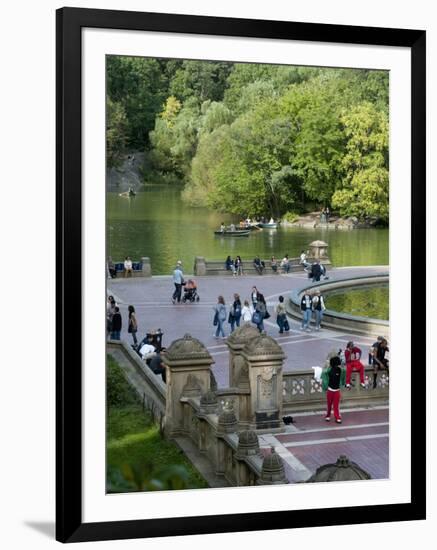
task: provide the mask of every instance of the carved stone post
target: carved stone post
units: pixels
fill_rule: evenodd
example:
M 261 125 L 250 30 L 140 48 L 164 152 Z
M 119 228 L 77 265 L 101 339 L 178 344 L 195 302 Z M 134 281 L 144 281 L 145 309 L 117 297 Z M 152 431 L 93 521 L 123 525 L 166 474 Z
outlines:
M 206 262 L 204 257 L 197 256 L 195 257 L 194 266 L 194 275 L 199 276 L 205 276 L 207 273 L 206 266 Z
M 259 331 L 252 325 L 248 323 L 245 323 L 235 330 L 228 338 L 226 342 L 229 349 L 229 387 L 237 387 L 241 389 L 249 389 L 249 380 L 247 364 L 241 354 L 244 347 L 250 340 L 259 337 Z
M 249 369 L 247 361 L 242 355 L 242 351 L 246 344 L 253 339 L 259 337 L 259 331 L 253 326 L 245 322 L 241 327 L 237 328 L 228 338 L 226 342 L 229 350 L 229 386 L 232 388 L 238 388 L 238 407 L 240 427 L 246 428 L 251 426 Z
M 206 393 L 210 388 L 210 367 L 214 362 L 208 351 L 200 341 L 187 334 L 182 338 L 174 341 L 162 356 L 167 371 L 166 386 L 166 404 L 165 433 L 169 438 L 184 432 L 184 421 L 183 398 L 198 397 Z
M 145 277 L 151 277 L 152 275 L 150 258 L 148 257 L 143 257 L 141 258 L 142 268 L 142 276 Z
M 309 254 L 311 258 L 318 259 L 322 261 L 328 260 L 328 255 L 327 250 L 329 245 L 325 242 L 320 240 L 316 240 L 309 244 Z
M 279 428 L 282 415 L 282 392 L 283 366 L 285 355 L 282 349 L 274 339 L 264 333 L 248 342 L 242 350 L 241 354 L 248 366 L 250 393 L 250 401 L 249 412 L 251 429 L 270 429 Z

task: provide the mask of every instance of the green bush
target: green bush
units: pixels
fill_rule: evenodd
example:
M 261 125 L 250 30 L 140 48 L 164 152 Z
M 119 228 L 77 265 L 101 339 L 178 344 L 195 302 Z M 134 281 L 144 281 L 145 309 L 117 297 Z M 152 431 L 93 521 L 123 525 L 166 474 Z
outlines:
M 200 488 L 207 487 L 206 483 L 184 454 L 173 442 L 163 439 L 158 425 L 154 422 L 151 414 L 143 409 L 141 402 L 136 393 L 129 385 L 116 361 L 108 355 L 107 368 L 107 402 L 108 408 L 106 433 L 107 437 L 107 492 L 143 491 Z
M 288 222 L 291 223 L 295 222 L 299 217 L 299 214 L 293 211 L 288 211 L 284 214 L 283 219 L 283 220 Z
M 121 369 L 112 357 L 113 356 L 107 355 L 107 375 L 106 379 L 107 387 L 107 407 L 127 406 L 140 404 L 139 398 L 135 391 L 132 389 L 126 381 Z

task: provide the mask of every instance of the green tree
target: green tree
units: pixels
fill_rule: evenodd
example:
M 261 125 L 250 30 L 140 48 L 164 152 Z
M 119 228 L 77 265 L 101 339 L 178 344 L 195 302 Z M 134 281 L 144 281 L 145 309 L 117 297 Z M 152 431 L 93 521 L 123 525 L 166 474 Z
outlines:
M 344 215 L 355 216 L 361 219 L 369 216 L 378 217 L 387 222 L 389 214 L 388 206 L 389 196 L 388 147 L 389 131 L 388 116 L 385 111 L 380 111 L 372 104 L 365 101 L 342 115 L 345 134 L 347 138 L 346 153 L 342 160 L 342 164 L 345 174 L 342 188 L 333 193 L 332 204 Z
M 108 98 L 106 116 L 106 139 L 107 163 L 109 167 L 116 166 L 119 164 L 126 148 L 128 127 L 125 111 L 121 103 L 115 102 Z
M 199 105 L 207 100 L 218 101 L 222 100 L 228 77 L 232 64 L 223 62 L 199 61 L 183 61 L 182 65 L 176 71 L 171 81 L 169 88 L 170 93 L 182 101 L 185 101 L 190 98 L 195 98 Z
M 149 133 L 154 127 L 156 115 L 161 111 L 163 102 L 166 96 L 165 89 L 167 87 L 165 75 L 162 71 L 160 63 L 155 59 L 118 56 L 107 56 L 107 95 L 109 99 L 122 105 L 126 114 L 127 124 L 127 146 L 131 149 L 142 149 L 148 145 Z

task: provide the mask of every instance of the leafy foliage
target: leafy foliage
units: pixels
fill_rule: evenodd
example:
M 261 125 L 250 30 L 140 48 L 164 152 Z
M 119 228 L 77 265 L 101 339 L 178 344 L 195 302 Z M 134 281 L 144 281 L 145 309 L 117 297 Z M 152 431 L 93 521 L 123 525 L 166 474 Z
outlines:
M 107 488 L 109 492 L 144 491 L 168 490 L 207 487 L 206 483 L 184 455 L 173 443 L 162 438 L 159 427 L 153 421 L 151 414 L 144 411 L 135 392 L 125 379 L 118 364 L 108 355 L 107 384 L 107 401 L 108 405 L 107 428 Z
M 181 181 L 184 185 L 183 198 L 190 203 L 240 215 L 280 217 L 288 211 L 304 211 L 308 203 L 332 207 L 345 216 L 376 217 L 388 222 L 388 73 L 383 71 L 280 66 L 260 64 L 165 60 L 110 57 L 108 63 L 108 163 L 116 164 L 128 148 L 145 147 L 149 177 L 153 174 L 167 181 Z

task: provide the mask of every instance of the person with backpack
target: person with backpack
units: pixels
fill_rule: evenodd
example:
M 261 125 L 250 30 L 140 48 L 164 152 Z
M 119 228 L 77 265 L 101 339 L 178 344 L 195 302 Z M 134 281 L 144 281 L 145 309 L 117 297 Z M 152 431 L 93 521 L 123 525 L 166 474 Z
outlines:
M 234 332 L 235 326 L 240 327 L 240 321 L 242 314 L 242 308 L 240 298 L 236 292 L 234 295 L 234 301 L 231 307 L 229 314 L 228 322 L 230 323 L 231 327 L 231 332 Z
M 283 334 L 285 330 L 287 333 L 290 329 L 289 324 L 287 318 L 286 311 L 284 303 L 284 297 L 280 295 L 278 299 L 279 303 L 276 307 L 276 314 L 277 316 L 276 321 L 278 325 L 279 329 L 279 334 Z
M 257 327 L 260 332 L 264 331 L 264 325 L 263 323 L 264 319 L 270 317 L 268 313 L 266 303 L 263 294 L 258 293 L 256 307 L 255 305 L 255 310 L 252 317 L 252 321 Z
M 341 365 L 341 358 L 337 355 L 335 355 L 329 359 L 329 366 L 323 370 L 321 378 L 322 378 L 322 390 L 326 392 L 327 402 L 327 410 L 325 420 L 329 422 L 330 420 L 332 408 L 333 410 L 336 423 L 342 423 L 339 407 L 341 396 L 341 388 L 344 387 L 346 375 L 345 370 Z
M 221 333 L 222 338 L 225 338 L 225 332 L 224 334 L 223 324 L 226 319 L 226 308 L 224 298 L 220 295 L 218 298 L 217 304 L 213 308 L 215 313 L 213 323 L 217 328 L 214 337 L 219 338 Z

